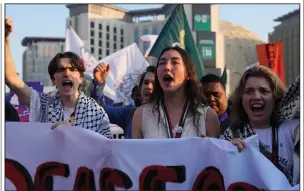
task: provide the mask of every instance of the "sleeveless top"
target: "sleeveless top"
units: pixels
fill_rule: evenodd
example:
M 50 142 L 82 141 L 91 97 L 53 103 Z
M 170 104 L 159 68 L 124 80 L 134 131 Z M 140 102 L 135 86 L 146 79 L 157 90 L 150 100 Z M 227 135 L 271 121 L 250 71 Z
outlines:
M 159 119 L 159 113 L 155 110 L 154 112 L 153 109 L 154 104 L 149 104 L 142 105 L 143 109 L 142 124 L 141 128 L 142 134 L 144 139 L 164 139 L 168 138 L 167 131 L 167 127 L 165 126 L 164 119 L 164 112 L 160 104 L 159 108 L 161 117 Z M 201 114 L 199 120 L 199 126 L 198 128 L 193 125 L 193 118 L 188 112 L 182 132 L 181 138 L 190 137 L 199 137 L 203 134 L 206 135 L 205 122 L 208 106 L 201 105 L 198 109 L 198 110 Z M 171 124 L 174 126 L 177 124 Z

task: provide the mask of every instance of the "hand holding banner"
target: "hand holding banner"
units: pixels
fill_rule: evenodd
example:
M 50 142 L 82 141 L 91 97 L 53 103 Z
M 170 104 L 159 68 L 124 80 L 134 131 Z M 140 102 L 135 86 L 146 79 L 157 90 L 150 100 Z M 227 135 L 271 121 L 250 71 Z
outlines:
M 252 137 L 245 141 L 247 146 L 240 154 L 234 145 L 227 141 L 211 138 L 158 139 L 132 140 L 110 140 L 95 132 L 82 128 L 62 125 L 51 131 L 51 124 L 41 123 L 12 123 L 6 123 L 6 158 L 5 162 L 6 172 L 6 190 L 35 190 L 73 190 L 83 189 L 88 190 L 107 190 L 111 188 L 137 190 L 169 190 L 205 190 L 212 185 L 218 190 L 233 190 L 237 188 L 244 190 L 256 191 L 261 189 L 268 190 L 286 190 L 291 188 L 285 175 L 281 172 L 266 158 L 256 149 L 258 142 L 257 137 Z

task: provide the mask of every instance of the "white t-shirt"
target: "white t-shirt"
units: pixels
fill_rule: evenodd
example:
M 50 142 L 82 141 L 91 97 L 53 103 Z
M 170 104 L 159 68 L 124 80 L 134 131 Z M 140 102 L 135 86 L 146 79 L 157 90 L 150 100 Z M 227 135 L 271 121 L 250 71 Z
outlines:
M 64 107 L 63 112 L 64 120 L 69 120 L 72 113 L 74 112 L 75 108 L 70 108 Z
M 279 127 L 278 132 L 278 161 L 281 166 L 287 171 L 289 176 L 292 177 L 293 169 L 293 154 L 295 138 L 295 129 L 299 124 L 299 120 L 287 120 Z M 258 135 L 259 139 L 265 146 L 267 150 L 271 153 L 272 153 L 272 128 L 269 128 L 265 129 L 254 129 L 255 133 Z

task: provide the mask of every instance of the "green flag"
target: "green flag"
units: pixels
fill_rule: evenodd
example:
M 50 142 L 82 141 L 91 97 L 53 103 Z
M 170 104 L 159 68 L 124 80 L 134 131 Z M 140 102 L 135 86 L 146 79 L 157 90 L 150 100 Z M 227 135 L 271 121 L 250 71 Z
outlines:
M 221 81 L 222 81 L 226 89 L 227 79 L 227 70 L 225 65 L 225 67 L 221 77 Z
M 158 58 L 161 52 L 164 48 L 171 47 L 174 43 L 178 43 L 182 45 L 190 55 L 195 63 L 196 71 L 199 80 L 204 74 L 204 68 L 202 64 L 201 65 L 201 60 L 198 53 L 197 48 L 192 36 L 191 30 L 188 23 L 183 5 L 180 4 L 175 7 L 175 10 L 171 14 L 164 26 L 152 48 L 149 54 L 151 56 Z

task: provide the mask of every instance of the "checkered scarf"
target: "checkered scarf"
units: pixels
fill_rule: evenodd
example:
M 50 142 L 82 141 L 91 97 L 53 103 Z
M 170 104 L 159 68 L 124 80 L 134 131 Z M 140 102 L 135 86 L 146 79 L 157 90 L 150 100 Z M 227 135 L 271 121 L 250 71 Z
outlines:
M 243 127 L 241 128 L 233 129 L 232 130 L 230 126 L 226 131 L 225 129 L 224 133 L 220 135 L 222 136 L 219 138 L 226 140 L 231 141 L 234 139 L 239 138 L 243 140 L 247 138 L 256 134 L 252 128 L 249 124 L 245 123 Z M 271 161 L 272 161 L 272 151 L 269 151 L 265 146 L 265 144 L 260 141 L 259 140 L 259 145 L 260 151 L 263 155 Z M 292 182 L 293 177 L 292 174 L 289 174 L 287 169 L 282 166 L 281 164 L 277 164 L 277 168 L 282 172 L 283 172 L 290 182 Z
M 279 103 L 276 107 L 276 110 L 278 114 L 279 118 L 279 122 L 282 123 L 287 120 L 295 119 L 299 119 L 300 117 L 300 76 L 298 76 L 296 80 L 291 84 L 287 90 L 287 91 L 281 99 Z
M 285 93 L 276 107 L 276 111 L 279 117 L 278 122 L 282 123 L 287 120 L 298 119 L 300 118 L 300 76 L 298 76 L 296 80 L 291 84 Z M 299 144 L 299 130 L 296 134 L 296 139 L 294 143 L 295 145 L 293 153 L 294 166 L 293 167 L 293 175 L 288 175 L 287 171 L 281 165 L 277 167 L 288 177 L 290 182 L 293 182 L 294 185 L 299 183 L 300 168 L 299 167 L 300 160 L 299 155 L 300 151 Z M 230 141 L 237 138 L 245 139 L 255 134 L 249 124 L 245 124 L 243 128 L 237 129 L 233 131 L 230 126 L 221 136 L 221 139 L 224 139 Z M 260 150 L 267 158 L 271 159 L 271 153 L 267 152 L 260 141 Z
M 97 104 L 97 102 L 93 98 L 87 97 L 81 90 L 78 100 L 75 112 L 75 120 L 74 125 L 89 129 L 99 133 L 111 139 L 110 125 L 109 120 L 107 115 L 101 106 Z M 55 123 L 63 120 L 63 110 L 64 108 L 58 91 L 53 97 L 47 94 L 40 94 L 40 98 L 41 106 L 37 122 L 48 122 Z
M 277 106 L 276 111 L 278 112 L 279 120 L 280 123 L 284 122 L 285 120 L 298 119 L 300 118 L 300 76 L 298 76 L 295 81 L 291 84 Z M 295 145 L 293 153 L 293 160 L 294 164 L 293 169 L 293 180 L 292 184 L 295 185 L 300 183 L 300 152 L 300 133 L 299 128 L 298 126 L 294 144 L 296 144 Z

